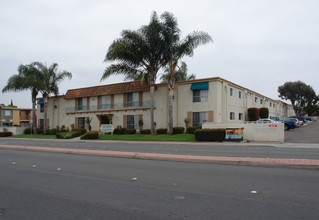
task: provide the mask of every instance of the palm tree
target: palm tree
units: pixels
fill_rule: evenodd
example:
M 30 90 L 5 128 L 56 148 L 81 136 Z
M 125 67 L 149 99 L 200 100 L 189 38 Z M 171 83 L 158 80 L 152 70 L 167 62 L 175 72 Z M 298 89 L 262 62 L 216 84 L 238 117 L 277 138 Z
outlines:
M 114 74 L 122 74 L 128 76 L 137 76 L 142 75 L 146 79 L 147 79 L 150 86 L 150 111 L 151 133 L 155 135 L 154 114 L 154 96 L 155 84 L 158 71 L 165 65 L 165 60 L 163 54 L 163 40 L 159 33 L 162 32 L 163 25 L 158 18 L 156 12 L 153 13 L 149 24 L 142 27 L 136 31 L 124 30 L 121 34 L 121 38 L 115 40 L 109 47 L 104 61 L 117 61 L 117 63 L 111 65 L 106 68 L 102 77 L 101 81 Z
M 182 61 L 181 64 L 181 66 L 178 66 L 178 70 L 175 70 L 174 77 L 175 77 L 175 81 L 181 81 L 192 80 L 196 78 L 197 77 L 193 74 L 189 75 L 187 73 L 188 70 L 187 65 L 186 63 Z M 166 72 L 168 73 L 162 74 L 161 78 L 161 82 L 164 83 L 168 83 L 168 80 L 170 76 L 170 72 Z
M 58 71 L 58 65 L 57 63 L 53 63 L 52 65 L 48 67 L 47 65 L 40 62 L 34 62 L 33 64 L 41 78 L 41 84 L 40 91 L 42 94 L 44 102 L 44 126 L 43 133 L 46 134 L 48 125 L 47 124 L 47 107 L 48 99 L 53 92 L 54 95 L 58 95 L 59 91 L 58 84 L 66 78 L 72 79 L 72 73 L 71 73 L 67 71 Z
M 176 18 L 175 19 L 174 15 L 168 12 L 164 12 L 161 16 L 162 20 L 163 18 L 164 28 L 163 35 L 166 43 L 165 48 L 165 58 L 167 61 L 167 67 L 166 67 L 169 71 L 168 81 L 169 107 L 169 134 L 173 134 L 173 92 L 175 84 L 175 69 L 179 60 L 185 56 L 193 56 L 194 49 L 198 47 L 198 46 L 202 44 L 206 44 L 210 42 L 213 42 L 211 37 L 208 33 L 196 31 L 188 35 L 182 40 L 180 40 L 181 31 L 179 30 Z
M 3 89 L 2 92 L 15 91 L 15 92 L 27 90 L 31 90 L 32 104 L 32 125 L 34 134 L 38 133 L 37 132 L 36 118 L 35 111 L 36 102 L 36 98 L 38 94 L 41 83 L 41 79 L 39 74 L 37 72 L 33 65 L 34 64 L 24 65 L 19 65 L 18 68 L 18 74 L 16 74 L 10 77 L 7 84 Z

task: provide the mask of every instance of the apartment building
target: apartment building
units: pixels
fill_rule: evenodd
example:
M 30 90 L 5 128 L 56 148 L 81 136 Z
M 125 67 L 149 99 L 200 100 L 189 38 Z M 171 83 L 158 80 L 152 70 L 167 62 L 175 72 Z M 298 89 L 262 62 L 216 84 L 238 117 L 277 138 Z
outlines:
M 143 129 L 150 128 L 150 97 L 149 86 L 144 84 L 139 81 L 128 82 L 75 89 L 69 89 L 65 95 L 52 97 L 48 101 L 48 122 L 49 128 L 62 127 L 86 127 L 86 117 L 92 118 L 91 126 L 93 130 L 100 130 L 101 124 L 108 124 L 112 123 L 114 127 L 119 126 L 129 128 L 139 129 L 138 122 L 141 118 L 144 123 Z M 174 106 L 173 110 L 174 126 L 185 126 L 184 121 L 187 117 L 192 127 L 200 124 L 205 121 L 220 123 L 237 123 L 247 121 L 247 109 L 251 107 L 267 107 L 271 116 L 275 116 L 280 118 L 284 118 L 295 114 L 291 105 L 278 100 L 274 100 L 265 96 L 219 77 L 176 82 L 174 93 Z M 156 85 L 154 97 L 155 104 L 155 108 L 154 112 L 155 116 L 156 128 L 168 128 L 168 91 L 166 83 Z M 43 109 L 43 101 L 38 98 L 38 126 L 43 126 L 44 118 Z
M 0 126 L 3 127 L 11 127 L 15 125 L 22 126 L 28 126 L 30 122 L 32 119 L 32 109 L 22 108 L 16 108 L 4 107 L 0 106 L 0 120 L 1 118 Z

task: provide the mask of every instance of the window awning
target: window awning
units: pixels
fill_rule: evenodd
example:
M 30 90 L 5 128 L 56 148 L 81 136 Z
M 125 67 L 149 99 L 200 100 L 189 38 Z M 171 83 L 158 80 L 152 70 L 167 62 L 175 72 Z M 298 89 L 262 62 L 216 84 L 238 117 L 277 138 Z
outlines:
M 37 104 L 44 104 L 44 101 L 42 100 L 38 100 Z
M 200 83 L 192 83 L 192 84 L 190 89 L 193 90 L 208 89 L 209 87 L 209 82 L 204 82 Z

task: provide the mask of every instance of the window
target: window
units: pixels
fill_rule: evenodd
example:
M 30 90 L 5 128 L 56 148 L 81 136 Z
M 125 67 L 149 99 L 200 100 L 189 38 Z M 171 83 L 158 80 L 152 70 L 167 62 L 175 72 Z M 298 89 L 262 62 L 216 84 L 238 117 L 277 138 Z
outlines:
M 38 125 L 40 129 L 43 129 L 44 127 L 44 119 L 39 119 L 39 125 Z
M 235 120 L 235 113 L 234 112 L 230 112 L 230 120 Z
M 257 103 L 258 99 L 259 98 L 255 97 L 255 103 Z
M 270 101 L 270 107 L 272 107 L 272 103 Z
M 230 88 L 230 96 L 234 96 L 234 92 L 233 88 Z
M 260 104 L 263 104 L 263 100 L 261 98 L 260 100 Z
M 87 98 L 86 97 L 84 98 L 78 98 L 78 103 L 77 110 L 88 110 L 87 102 Z
M 77 124 L 78 128 L 85 128 L 85 117 L 78 117 L 77 120 Z
M 197 126 L 208 120 L 208 112 L 193 112 L 193 126 Z
M 138 129 L 138 115 L 127 115 L 127 128 L 130 129 Z
M 12 111 L 10 110 L 4 110 L 4 115 L 7 116 L 12 116 Z
M 110 109 L 111 107 L 111 96 L 109 95 L 104 95 L 106 96 L 102 96 L 100 97 L 100 101 L 101 105 L 98 107 L 101 109 Z
M 243 116 L 242 118 L 243 114 L 241 113 L 239 113 L 239 117 L 238 118 L 239 120 L 243 120 Z
M 204 90 L 193 90 L 193 102 L 207 102 L 208 100 L 208 90 L 206 89 L 202 89 Z
M 43 113 L 44 111 L 44 104 L 40 104 L 40 112 Z
M 135 93 L 127 93 L 127 107 L 135 107 L 139 106 L 139 93 L 137 92 L 133 92 Z
M 237 93 L 239 94 L 239 98 L 242 99 L 242 92 L 240 91 Z
M 273 104 L 273 108 L 275 108 L 275 104 Z

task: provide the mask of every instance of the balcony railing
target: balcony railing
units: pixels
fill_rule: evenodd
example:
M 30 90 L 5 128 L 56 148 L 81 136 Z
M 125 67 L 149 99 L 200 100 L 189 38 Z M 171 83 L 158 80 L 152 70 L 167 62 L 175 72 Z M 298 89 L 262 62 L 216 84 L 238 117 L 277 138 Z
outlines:
M 94 105 L 86 106 L 78 106 L 66 107 L 65 112 L 66 110 L 66 113 L 74 112 L 93 111 L 106 110 L 121 109 L 140 108 L 146 108 L 150 107 L 150 101 L 146 101 L 144 102 L 136 102 L 118 103 L 114 103 L 113 105 L 109 104 Z

